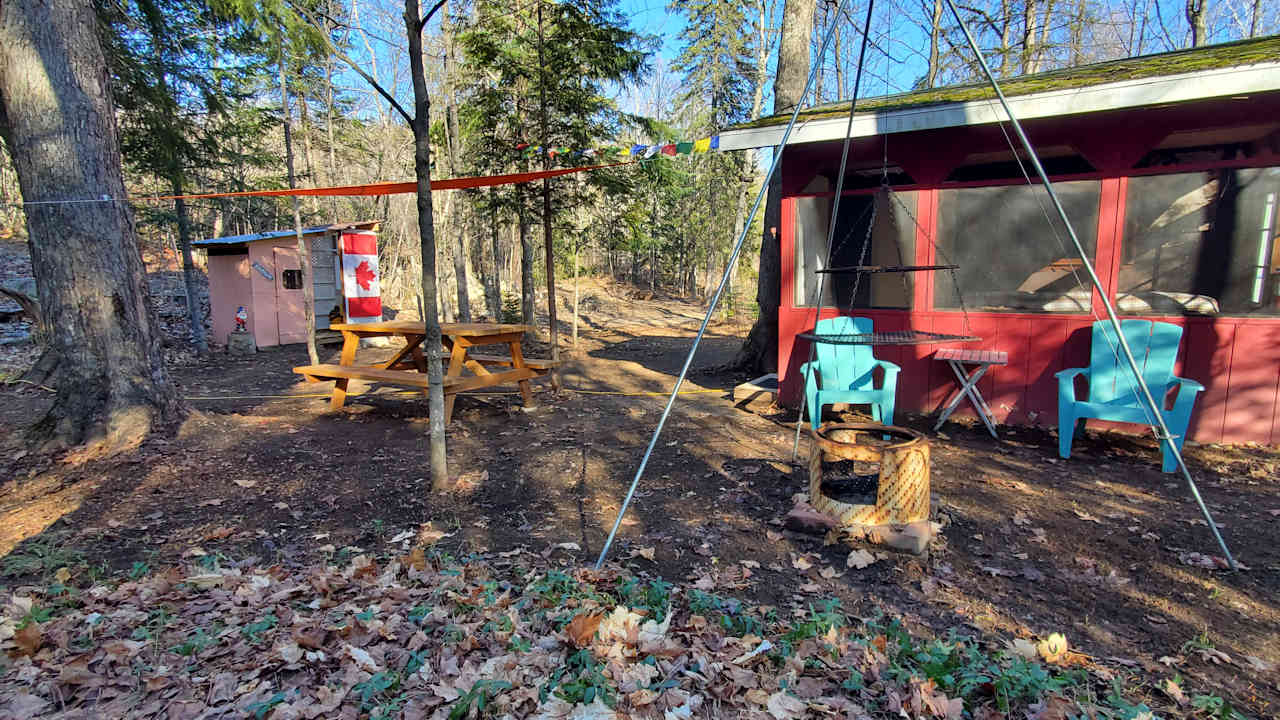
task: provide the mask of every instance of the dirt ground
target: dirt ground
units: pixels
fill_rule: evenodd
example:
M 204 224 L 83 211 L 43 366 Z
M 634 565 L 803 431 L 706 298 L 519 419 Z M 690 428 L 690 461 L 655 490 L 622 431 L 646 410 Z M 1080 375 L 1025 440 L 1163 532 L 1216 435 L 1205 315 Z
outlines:
M 735 406 L 724 390 L 745 379 L 715 369 L 733 357 L 745 327 L 719 324 L 711 329 L 610 554 L 641 574 L 685 579 L 712 575 L 733 594 L 785 608 L 836 595 L 851 613 L 866 618 L 878 610 L 903 617 L 917 634 L 978 633 L 995 638 L 1042 637 L 1057 631 L 1100 664 L 1139 674 L 1152 707 L 1168 716 L 1190 713 L 1153 688 L 1178 674 L 1197 692 L 1218 694 L 1255 717 L 1280 717 L 1280 549 L 1278 542 L 1280 451 L 1255 447 L 1189 447 L 1191 469 L 1235 556 L 1250 569 L 1236 573 L 1199 566 L 1220 553 L 1186 488 L 1175 476 L 1161 474 L 1154 443 L 1144 438 L 1089 433 L 1069 462 L 1057 459 L 1055 436 L 1041 429 L 1003 428 L 999 442 L 975 428 L 954 423 L 934 434 L 928 417 L 899 418 L 932 438 L 933 513 L 944 529 L 925 558 L 893 553 L 861 571 L 845 567 L 849 548 L 783 528 L 781 521 L 806 486 L 805 469 L 791 464 L 793 412 L 756 404 Z M 93 573 L 122 572 L 141 562 L 155 568 L 198 552 L 222 555 L 228 563 L 274 563 L 297 567 L 348 547 L 376 553 L 402 550 L 419 533 L 459 556 L 576 542 L 583 565 L 595 561 L 701 317 L 697 305 L 663 298 L 645 301 L 597 286 L 586 309 L 579 347 L 564 370 L 564 393 L 538 386 L 538 408 L 527 412 L 514 392 L 460 396 L 449 433 L 452 486 L 433 496 L 427 485 L 425 399 L 384 387 L 355 399 L 340 413 L 326 413 L 325 386 L 302 383 L 288 368 L 306 362 L 303 348 L 289 347 L 242 360 L 225 356 L 174 371 L 195 411 L 180 429 L 114 461 L 75 467 L 23 451 L 18 430 L 39 415 L 48 398 L 38 391 L 0 390 L 0 546 L 9 587 L 31 580 L 32 558 L 79 557 Z M 366 348 L 360 362 L 388 356 L 393 348 Z M 336 359 L 339 347 L 330 344 L 321 355 Z

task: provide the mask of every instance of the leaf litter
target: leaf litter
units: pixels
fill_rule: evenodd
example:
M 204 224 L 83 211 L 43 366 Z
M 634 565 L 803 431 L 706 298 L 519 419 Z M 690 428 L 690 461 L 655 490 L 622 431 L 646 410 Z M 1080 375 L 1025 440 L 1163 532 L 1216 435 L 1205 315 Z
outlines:
M 951 671 L 936 678 L 919 661 L 925 646 L 906 635 L 897 622 L 861 621 L 842 614 L 838 601 L 815 602 L 784 621 L 771 609 L 655 580 L 643 581 L 612 565 L 599 572 L 555 566 L 532 553 L 476 557 L 465 564 L 420 547 L 401 557 L 356 556 L 346 563 L 318 565 L 291 571 L 279 566 L 224 568 L 213 562 L 170 568 L 125 581 L 89 585 L 74 593 L 22 586 L 6 597 L 0 623 L 0 647 L 12 659 L 0 678 L 0 716 L 163 718 L 221 717 L 302 718 L 352 717 L 669 718 L 705 717 L 711 707 L 722 715 L 748 718 L 871 717 L 960 718 L 966 710 L 990 718 L 1050 706 L 1087 711 L 1089 692 L 1071 699 L 1072 681 L 1048 667 L 1034 676 L 1049 679 L 994 708 L 990 692 L 957 684 Z M 985 673 L 1035 660 L 1025 642 L 989 652 L 975 641 L 952 638 L 950 646 L 927 646 L 981 664 Z

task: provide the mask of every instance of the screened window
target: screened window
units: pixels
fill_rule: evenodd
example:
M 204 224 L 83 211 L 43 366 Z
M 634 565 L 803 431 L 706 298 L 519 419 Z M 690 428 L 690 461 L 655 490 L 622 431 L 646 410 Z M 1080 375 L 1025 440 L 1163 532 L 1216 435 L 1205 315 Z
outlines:
M 948 189 L 939 191 L 936 263 L 960 265 L 958 271 L 934 271 L 935 308 L 977 310 L 991 312 L 1088 312 L 1091 307 L 1091 287 L 1081 263 L 1043 188 L 1029 185 Z M 1095 251 L 1101 185 L 1098 181 L 1056 182 L 1054 187 L 1081 242 L 1091 257 Z
M 1128 314 L 1217 315 L 1280 315 L 1280 245 L 1277 241 L 1277 197 L 1280 192 L 1280 168 L 1238 169 L 1129 178 L 1126 200 L 1126 213 L 1116 300 L 1118 311 Z
M 302 274 L 301 270 L 293 269 L 287 269 L 282 272 L 282 284 L 284 289 L 303 289 Z
M 821 305 L 825 307 L 850 308 L 910 308 L 913 295 L 913 275 L 908 273 L 854 274 L 818 274 L 827 258 L 827 238 L 833 197 L 798 197 L 795 206 L 795 286 L 793 302 L 795 307 L 812 307 L 818 303 L 819 284 L 823 285 Z M 834 238 L 834 250 L 830 255 L 830 266 L 834 268 L 860 265 L 909 265 L 914 263 L 915 249 L 917 195 L 913 192 L 894 192 L 892 196 L 884 193 L 844 196 L 841 200 Z

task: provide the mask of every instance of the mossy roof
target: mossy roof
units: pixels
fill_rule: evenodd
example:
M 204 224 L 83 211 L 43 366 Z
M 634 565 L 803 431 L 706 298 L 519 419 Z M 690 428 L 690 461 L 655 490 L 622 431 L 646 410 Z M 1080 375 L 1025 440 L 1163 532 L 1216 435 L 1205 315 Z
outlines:
M 1007 98 L 1056 90 L 1081 88 L 1116 82 L 1280 61 L 1280 35 L 1103 62 L 1000 80 L 1001 87 Z M 860 112 L 884 112 L 925 106 L 993 99 L 995 95 L 989 83 L 979 82 L 863 99 L 859 98 L 856 109 Z M 848 117 L 848 99 L 803 110 L 800 114 L 800 120 Z M 785 124 L 791 118 L 788 112 L 733 126 L 731 130 L 755 128 Z

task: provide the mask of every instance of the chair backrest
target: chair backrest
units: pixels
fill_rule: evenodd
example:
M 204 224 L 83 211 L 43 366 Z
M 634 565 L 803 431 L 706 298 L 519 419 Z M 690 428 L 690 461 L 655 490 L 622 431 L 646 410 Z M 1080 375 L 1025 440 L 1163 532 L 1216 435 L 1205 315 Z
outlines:
M 821 387 L 825 390 L 868 390 L 874 387 L 871 371 L 875 362 L 871 345 L 842 345 L 826 343 L 816 343 L 815 353 L 821 369 Z M 869 333 L 873 332 L 873 321 L 869 318 L 854 318 L 843 316 L 819 321 L 814 328 L 817 335 L 847 335 Z
M 1163 399 L 1164 390 L 1173 374 L 1182 332 L 1182 327 L 1168 323 L 1134 319 L 1121 320 L 1121 329 L 1142 372 L 1142 377 L 1158 403 Z M 1143 404 L 1138 386 L 1118 344 L 1113 327 L 1109 321 L 1097 321 L 1092 328 L 1089 398 L 1091 402 L 1114 402 L 1131 405 Z

